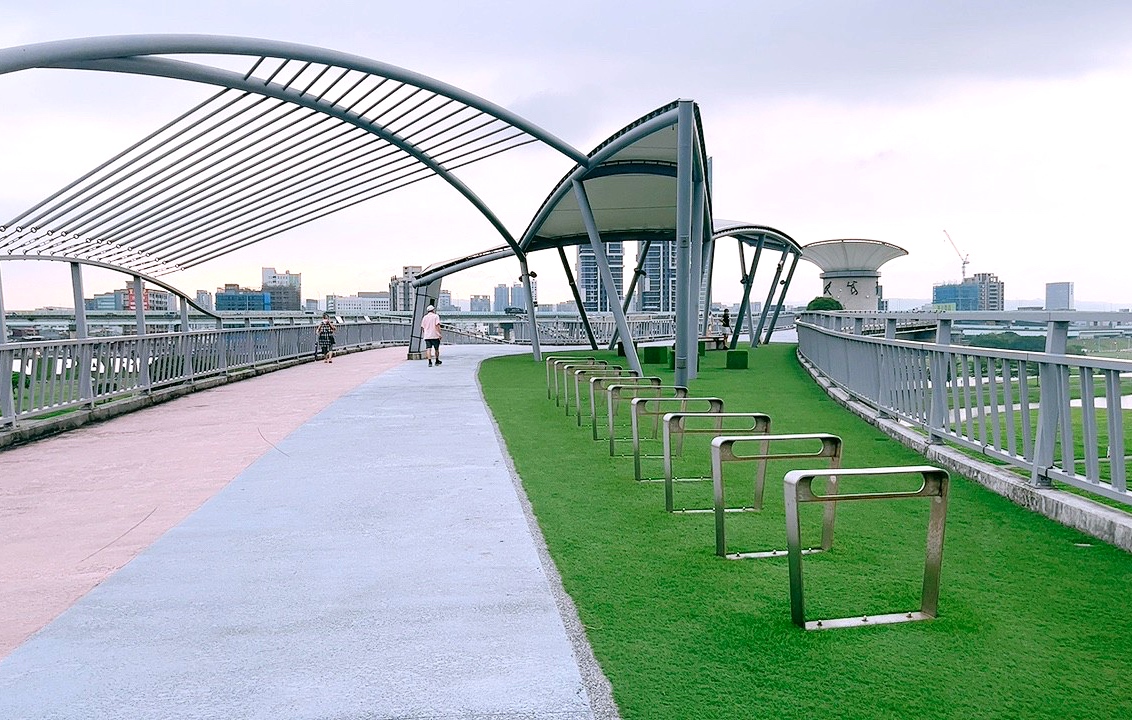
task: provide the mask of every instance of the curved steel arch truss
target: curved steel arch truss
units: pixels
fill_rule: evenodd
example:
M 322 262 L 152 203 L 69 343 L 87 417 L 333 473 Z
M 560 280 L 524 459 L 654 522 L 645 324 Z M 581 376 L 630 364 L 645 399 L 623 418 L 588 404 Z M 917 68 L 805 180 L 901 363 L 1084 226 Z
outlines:
M 193 35 L 142 35 L 63 41 L 0 50 L 0 74 L 35 68 L 68 68 L 158 76 L 215 85 L 223 89 L 121 154 L 0 226 L 0 249 L 12 253 L 79 257 L 155 274 L 191 267 L 338 211 L 436 175 L 453 187 L 495 227 L 510 248 L 521 256 L 519 244 L 487 205 L 452 172 L 456 169 L 538 141 L 583 164 L 586 156 L 546 131 L 500 107 L 450 85 L 398 67 L 331 50 L 267 40 Z M 249 68 L 243 73 L 166 56 L 221 55 L 247 59 Z

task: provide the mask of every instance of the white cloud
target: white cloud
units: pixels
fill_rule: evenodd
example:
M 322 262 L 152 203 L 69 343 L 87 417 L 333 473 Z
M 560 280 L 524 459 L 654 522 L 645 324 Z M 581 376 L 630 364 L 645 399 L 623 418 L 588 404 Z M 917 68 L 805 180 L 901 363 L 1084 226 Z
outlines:
M 147 32 L 197 32 L 265 37 L 336 48 L 423 72 L 498 102 L 585 151 L 636 117 L 678 96 L 700 102 L 713 163 L 717 215 L 775 225 L 803 243 L 838 237 L 868 237 L 899 244 L 912 254 L 881 269 L 887 296 L 927 297 L 932 282 L 958 277 L 959 259 L 942 234 L 945 227 L 971 261 L 969 272 L 994 271 L 1005 280 L 1008 297 L 1040 297 L 1046 281 L 1075 280 L 1079 299 L 1132 304 L 1119 273 L 1130 261 L 1123 215 L 1132 150 L 1127 140 L 1132 6 L 1122 3 L 835 2 L 670 4 L 581 2 L 555 8 L 528 2 L 373 4 L 327 2 L 296 8 L 261 2 L 201 2 L 164 7 L 123 0 L 95 5 L 73 2 L 6 8 L 0 46 L 93 35 Z M 229 282 L 255 284 L 262 265 L 303 272 L 305 296 L 380 288 L 406 264 L 423 265 L 502 244 L 483 218 L 441 182 L 433 179 L 167 279 L 189 292 Z M 189 106 L 208 91 L 184 83 L 65 71 L 33 71 L 0 77 L 0 92 L 15 100 L 0 120 L 0 216 L 6 219 Z M 509 175 L 490 163 L 459 172 L 517 235 L 569 164 L 550 152 L 508 157 Z M 2 265 L 8 307 L 70 303 L 66 276 Z M 518 276 L 516 261 L 505 261 L 445 281 L 456 296 L 480 293 Z M 533 257 L 544 303 L 569 296 L 556 254 Z M 715 296 L 727 302 L 739 298 L 736 253 L 730 245 L 721 249 Z M 803 301 L 820 291 L 816 267 L 801 265 L 790 298 Z

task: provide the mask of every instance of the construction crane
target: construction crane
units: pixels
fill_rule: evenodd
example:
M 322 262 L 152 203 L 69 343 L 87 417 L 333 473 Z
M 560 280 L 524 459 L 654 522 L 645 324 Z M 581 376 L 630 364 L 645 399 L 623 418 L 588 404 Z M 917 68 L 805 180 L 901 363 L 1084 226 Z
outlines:
M 961 260 L 961 276 L 963 280 L 965 280 L 966 274 L 966 268 L 969 263 L 969 255 L 963 255 L 949 235 L 946 230 L 943 230 L 944 233 L 951 245 Z

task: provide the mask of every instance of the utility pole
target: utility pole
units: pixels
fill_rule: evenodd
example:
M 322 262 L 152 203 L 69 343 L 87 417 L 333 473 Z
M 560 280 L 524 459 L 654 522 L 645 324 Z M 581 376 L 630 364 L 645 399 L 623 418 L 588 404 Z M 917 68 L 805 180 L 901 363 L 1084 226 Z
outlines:
M 966 274 L 966 268 L 969 263 L 969 255 L 963 255 L 958 248 L 946 230 L 943 230 L 944 233 L 951 245 L 961 260 L 961 276 L 963 280 L 965 280 Z

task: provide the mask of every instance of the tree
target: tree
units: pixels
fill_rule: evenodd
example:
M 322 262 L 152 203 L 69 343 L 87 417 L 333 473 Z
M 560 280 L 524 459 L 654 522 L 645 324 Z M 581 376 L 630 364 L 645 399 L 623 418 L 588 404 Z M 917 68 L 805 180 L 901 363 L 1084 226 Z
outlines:
M 844 309 L 841 303 L 835 298 L 828 296 L 818 296 L 809 302 L 806 308 L 807 311 L 835 311 Z

